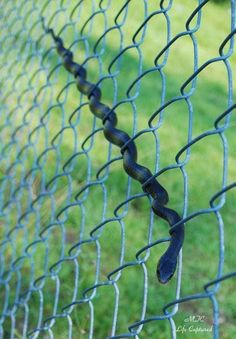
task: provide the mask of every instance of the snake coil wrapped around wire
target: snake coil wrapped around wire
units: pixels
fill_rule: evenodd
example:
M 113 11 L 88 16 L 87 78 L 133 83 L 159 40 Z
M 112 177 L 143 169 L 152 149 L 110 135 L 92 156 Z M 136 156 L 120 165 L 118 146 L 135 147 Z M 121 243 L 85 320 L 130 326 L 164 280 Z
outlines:
M 176 269 L 178 255 L 182 247 L 184 239 L 184 224 L 177 212 L 169 208 L 165 207 L 169 200 L 167 192 L 153 176 L 149 169 L 137 163 L 137 150 L 134 142 L 127 133 L 116 128 L 117 122 L 117 116 L 115 112 L 106 105 L 101 102 L 101 91 L 99 87 L 86 80 L 86 69 L 73 61 L 73 53 L 69 50 L 65 48 L 62 39 L 54 34 L 53 29 L 47 28 L 44 24 L 44 19 L 42 18 L 43 27 L 45 32 L 51 34 L 56 46 L 57 51 L 63 60 L 63 64 L 67 71 L 74 75 L 77 87 L 80 92 L 88 97 L 90 110 L 97 117 L 102 120 L 104 128 L 104 135 L 107 140 L 113 144 L 121 148 L 121 152 L 123 157 L 123 165 L 125 170 L 128 175 L 138 181 L 142 184 L 143 191 L 151 195 L 153 199 L 152 208 L 155 214 L 168 222 L 171 227 L 179 222 L 179 226 L 169 232 L 171 236 L 169 246 L 158 262 L 156 271 L 158 279 L 161 283 L 167 283 L 173 275 Z

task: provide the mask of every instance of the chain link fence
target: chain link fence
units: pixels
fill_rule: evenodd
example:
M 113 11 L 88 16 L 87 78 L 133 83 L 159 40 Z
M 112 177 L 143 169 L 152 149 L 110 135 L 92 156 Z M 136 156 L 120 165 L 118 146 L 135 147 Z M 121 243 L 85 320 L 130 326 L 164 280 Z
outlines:
M 231 338 L 235 336 L 235 230 L 235 170 L 236 166 L 235 111 L 235 84 L 236 58 L 234 44 L 236 29 L 236 1 L 210 1 L 84 0 L 76 1 L 52 0 L 1 1 L 0 66 L 1 70 L 0 177 L 0 237 L 0 291 L 1 295 L 0 338 L 190 338 L 194 335 L 206 338 Z M 185 226 L 185 238 L 183 248 L 179 255 L 177 271 L 168 283 L 162 285 L 156 278 L 156 264 L 165 251 L 170 240 L 169 227 L 166 221 L 155 215 L 151 207 L 154 199 L 123 169 L 123 155 L 118 147 L 106 141 L 103 132 L 103 123 L 90 112 L 88 97 L 77 90 L 75 78 L 65 68 L 52 38 L 44 26 L 51 28 L 73 54 L 74 60 L 86 70 L 88 80 L 101 88 L 103 102 L 116 112 L 119 128 L 130 136 L 137 146 L 139 163 L 149 168 L 154 176 L 169 193 L 168 207 L 178 212 L 183 219 L 171 227 L 176 231 L 184 220 Z

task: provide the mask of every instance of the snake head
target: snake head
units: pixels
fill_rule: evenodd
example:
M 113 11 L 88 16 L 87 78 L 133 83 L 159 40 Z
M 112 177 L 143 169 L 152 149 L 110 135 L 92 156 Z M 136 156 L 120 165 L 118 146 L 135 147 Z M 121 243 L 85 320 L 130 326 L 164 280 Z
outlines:
M 175 272 L 177 264 L 177 260 L 169 257 L 164 254 L 160 259 L 157 266 L 157 271 L 156 271 L 158 279 L 160 283 L 165 284 L 171 279 Z

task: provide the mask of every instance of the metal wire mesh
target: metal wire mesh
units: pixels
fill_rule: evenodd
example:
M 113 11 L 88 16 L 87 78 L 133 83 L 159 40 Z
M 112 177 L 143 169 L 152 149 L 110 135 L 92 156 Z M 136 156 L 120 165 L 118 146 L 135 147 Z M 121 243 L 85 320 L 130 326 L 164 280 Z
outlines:
M 234 146 L 235 78 L 236 60 L 234 46 L 236 27 L 236 1 L 232 0 L 219 5 L 211 1 L 153 1 L 141 0 L 39 1 L 1 1 L 1 49 L 0 53 L 1 79 L 1 186 L 1 236 L 0 249 L 1 319 L 0 336 L 6 338 L 66 338 L 161 338 L 198 335 L 229 338 L 236 334 L 233 326 L 235 311 L 232 301 L 235 294 L 233 282 L 235 276 L 234 251 L 235 156 Z M 156 262 L 169 240 L 166 224 L 152 214 L 150 197 L 124 171 L 119 150 L 104 139 L 101 123 L 88 110 L 88 99 L 77 91 L 73 77 L 64 69 L 51 38 L 42 28 L 42 16 L 74 54 L 76 60 L 86 68 L 89 78 L 101 87 L 104 101 L 116 109 L 120 126 L 131 135 L 138 147 L 140 161 L 148 166 L 169 191 L 171 206 L 180 212 L 186 224 L 186 237 L 184 247 L 179 259 L 177 275 L 167 285 L 159 285 L 155 275 Z

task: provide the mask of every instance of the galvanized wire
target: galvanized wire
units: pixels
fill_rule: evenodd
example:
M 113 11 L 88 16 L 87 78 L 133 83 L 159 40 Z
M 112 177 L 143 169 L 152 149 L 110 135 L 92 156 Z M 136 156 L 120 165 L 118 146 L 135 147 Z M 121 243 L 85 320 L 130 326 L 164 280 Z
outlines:
M 202 18 L 211 1 L 195 1 L 182 31 L 173 33 L 172 15 L 178 8 L 173 0 L 151 3 L 146 0 L 109 1 L 36 1 L 27 0 L 15 2 L 2 1 L 0 66 L 1 70 L 1 158 L 0 198 L 1 206 L 0 279 L 2 299 L 0 337 L 29 337 L 108 338 L 178 337 L 178 316 L 185 312 L 181 305 L 209 300 L 208 309 L 212 314 L 210 335 L 218 339 L 220 328 L 220 292 L 225 281 L 234 279 L 236 272 L 224 269 L 224 252 L 228 245 L 224 240 L 225 225 L 222 211 L 236 185 L 230 175 L 229 149 L 232 141 L 227 134 L 233 126 L 233 114 L 236 108 L 234 82 L 231 60 L 235 54 L 234 41 L 236 30 L 236 0 L 231 0 L 230 6 L 221 9 L 229 14 L 230 28 L 218 48 L 218 53 L 200 61 L 198 33 L 202 28 Z M 43 29 L 41 17 L 64 41 L 87 71 L 92 80 L 107 91 L 106 99 L 118 115 L 128 111 L 125 123 L 132 140 L 141 145 L 138 141 L 152 140 L 152 157 L 149 161 L 158 180 L 168 175 L 169 181 L 176 170 L 182 183 L 183 196 L 177 197 L 179 211 L 186 225 L 186 233 L 191 233 L 191 221 L 206 215 L 213 216 L 214 222 L 211 226 L 218 237 L 218 253 L 214 258 L 217 269 L 214 277 L 202 282 L 202 289 L 189 293 L 182 284 L 183 276 L 189 276 L 180 253 L 176 279 L 162 289 L 153 280 L 153 267 L 160 245 L 171 240 L 166 236 L 162 237 L 160 221 L 154 218 L 150 203 L 146 206 L 143 199 L 146 195 L 123 173 L 122 158 L 114 147 L 103 138 L 103 125 L 89 114 L 87 97 L 74 91 L 75 81 L 64 69 L 53 42 Z M 188 168 L 193 158 L 192 149 L 212 136 L 217 136 L 222 157 L 221 179 L 208 205 L 190 210 L 189 196 L 191 191 Z M 227 73 L 227 102 L 224 109 L 211 120 L 211 129 L 195 133 L 196 106 L 192 102 L 198 87 L 198 78 L 213 65 L 221 65 Z M 182 131 L 188 138 L 175 155 L 175 162 L 162 166 L 160 160 L 161 151 L 160 132 L 171 127 L 165 124 L 168 109 L 175 110 L 178 103 L 184 104 L 187 109 L 187 131 Z M 169 83 L 167 70 L 171 51 L 184 37 L 191 40 L 192 70 L 173 96 L 169 97 L 168 90 Z M 144 52 L 150 22 L 161 20 L 165 29 L 165 41 L 150 65 Z M 154 111 L 142 113 L 138 104 L 142 91 L 142 83 L 154 74 L 161 85 L 156 94 L 159 102 Z M 111 211 L 113 192 L 118 185 L 122 186 L 122 196 Z M 135 232 L 130 239 L 127 218 L 135 217 Z M 124 62 L 132 53 L 135 72 L 129 71 Z M 138 280 L 135 298 L 128 295 L 129 286 L 136 286 L 132 279 Z M 136 7 L 141 12 L 134 24 L 130 23 Z M 157 300 L 154 312 L 149 306 L 149 298 Z M 131 301 L 135 304 L 136 314 L 130 315 L 129 309 Z M 108 40 L 116 35 L 117 39 L 112 50 Z M 106 245 L 106 233 L 110 234 L 110 250 Z M 118 241 L 111 239 L 117 228 L 119 232 Z M 121 72 L 127 72 L 122 84 L 120 78 Z M 200 279 L 196 271 L 189 279 Z M 111 321 L 101 322 L 105 313 Z M 146 100 L 155 102 L 156 98 L 150 95 Z M 168 334 L 163 330 L 162 323 L 170 330 Z M 172 226 L 175 230 L 182 221 Z M 149 325 L 153 329 L 149 335 Z M 126 280 L 127 273 L 132 277 Z M 147 207 L 140 210 L 142 204 Z

